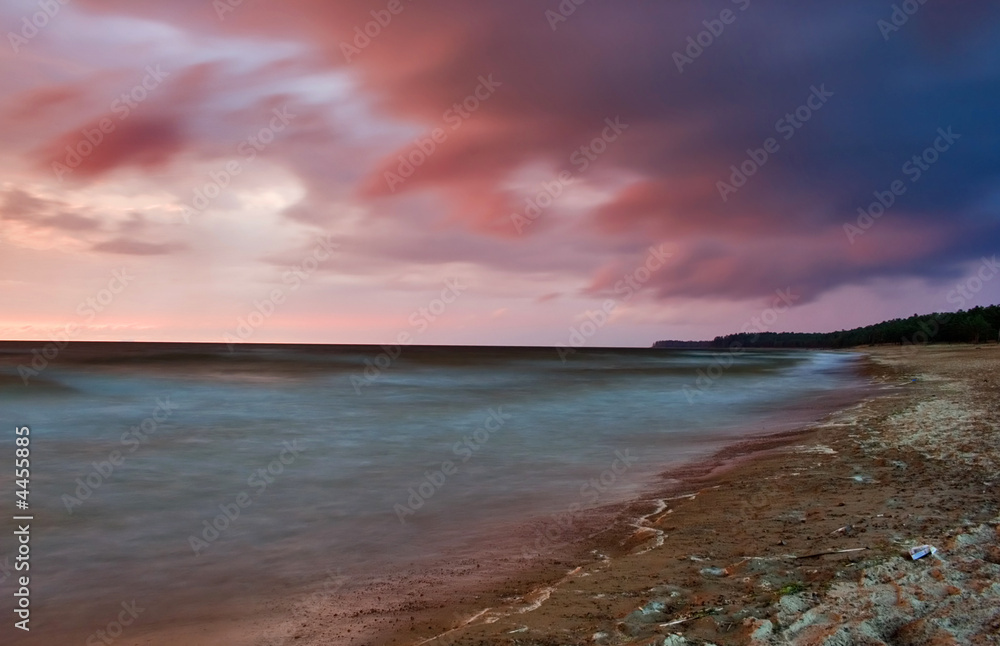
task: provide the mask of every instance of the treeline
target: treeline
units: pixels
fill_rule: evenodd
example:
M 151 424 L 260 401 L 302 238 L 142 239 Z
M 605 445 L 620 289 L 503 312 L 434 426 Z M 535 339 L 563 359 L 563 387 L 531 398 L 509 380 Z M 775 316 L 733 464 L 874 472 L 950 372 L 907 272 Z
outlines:
M 905 319 L 895 319 L 864 327 L 827 333 L 755 332 L 740 333 L 717 337 L 706 345 L 713 348 L 729 348 L 734 346 L 750 348 L 845 348 L 863 345 L 894 344 L 955 343 L 979 343 L 996 340 L 1000 334 L 1000 304 L 986 307 L 977 307 L 952 313 L 935 313 L 927 315 L 915 315 Z M 655 343 L 654 347 L 677 347 L 676 342 L 665 341 Z

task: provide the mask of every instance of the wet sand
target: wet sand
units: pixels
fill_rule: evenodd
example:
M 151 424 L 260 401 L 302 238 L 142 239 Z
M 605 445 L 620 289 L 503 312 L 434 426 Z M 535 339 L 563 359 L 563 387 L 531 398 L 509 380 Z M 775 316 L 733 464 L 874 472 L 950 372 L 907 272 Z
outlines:
M 255 591 L 268 599 L 255 606 L 252 622 L 207 608 L 200 623 L 152 622 L 121 638 L 121 644 L 360 645 L 444 645 L 695 644 L 997 644 L 1000 630 L 1000 431 L 1000 347 L 940 346 L 905 354 L 899 347 L 865 349 L 870 385 L 863 400 L 799 430 L 750 439 L 721 451 L 710 460 L 665 475 L 661 485 L 633 503 L 591 510 L 560 536 L 560 544 L 538 556 L 512 552 L 511 545 L 531 546 L 536 528 L 498 525 L 497 545 L 473 557 L 447 558 L 418 574 L 383 573 L 364 578 L 331 572 L 307 590 Z M 913 562 L 903 555 L 909 547 L 924 543 L 938 547 L 938 555 Z

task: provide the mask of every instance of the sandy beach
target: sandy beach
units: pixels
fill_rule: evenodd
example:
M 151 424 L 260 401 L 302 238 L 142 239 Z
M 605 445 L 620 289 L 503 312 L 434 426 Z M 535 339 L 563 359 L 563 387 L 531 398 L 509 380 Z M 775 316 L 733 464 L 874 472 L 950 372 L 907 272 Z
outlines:
M 497 519 L 496 541 L 471 556 L 444 556 L 432 567 L 372 574 L 364 580 L 334 570 L 311 586 L 252 590 L 244 597 L 203 605 L 183 622 L 154 618 L 118 641 L 125 645 L 189 644 L 395 646 L 703 645 L 1000 644 L 1000 449 L 1000 349 L 997 345 L 910 348 L 880 347 L 860 350 L 867 386 L 820 402 L 805 402 L 798 416 L 819 421 L 752 434 L 705 460 L 663 473 L 660 482 L 631 503 L 602 506 L 577 516 L 555 545 L 536 555 L 511 547 L 532 545 L 537 529 Z M 908 549 L 925 544 L 936 547 L 937 554 L 911 561 Z
M 1000 644 L 1000 503 L 998 474 L 1000 427 L 1000 347 L 971 346 L 929 346 L 907 352 L 898 347 L 867 348 L 870 396 L 808 428 L 726 449 L 709 464 L 690 468 L 659 495 L 619 510 L 612 526 L 574 544 L 575 555 L 560 554 L 534 570 L 491 582 L 491 591 L 444 590 L 416 592 L 408 607 L 387 608 L 376 603 L 352 611 L 358 620 L 355 636 L 326 632 L 322 616 L 346 618 L 345 608 L 317 608 L 288 643 L 365 643 L 429 645 L 684 644 Z M 361 619 L 375 615 L 400 627 L 373 639 L 373 623 Z M 936 547 L 938 553 L 913 562 L 906 550 L 924 543 Z

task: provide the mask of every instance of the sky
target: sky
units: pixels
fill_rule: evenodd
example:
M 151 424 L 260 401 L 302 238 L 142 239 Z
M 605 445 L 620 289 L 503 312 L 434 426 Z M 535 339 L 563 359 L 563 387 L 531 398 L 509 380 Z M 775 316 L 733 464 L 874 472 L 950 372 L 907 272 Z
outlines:
M 1000 302 L 994 257 L 1000 242 L 1000 5 L 985 1 L 818 1 L 462 0 L 173 0 L 4 0 L 0 20 L 0 338 L 17 339 L 474 344 L 646 346 L 659 339 L 705 339 L 739 330 L 830 331 L 911 315 Z

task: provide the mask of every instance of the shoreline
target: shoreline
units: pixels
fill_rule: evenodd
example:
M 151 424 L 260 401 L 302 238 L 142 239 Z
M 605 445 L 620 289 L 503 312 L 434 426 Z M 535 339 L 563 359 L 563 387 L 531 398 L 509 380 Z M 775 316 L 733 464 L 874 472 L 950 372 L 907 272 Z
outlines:
M 506 515 L 491 522 L 490 533 L 498 538 L 489 544 L 469 543 L 469 548 L 394 571 L 327 571 L 300 583 L 282 584 L 280 591 L 249 589 L 237 601 L 178 606 L 166 599 L 152 602 L 157 609 L 120 640 L 125 644 L 226 643 L 254 646 L 286 644 L 411 644 L 433 638 L 474 617 L 485 621 L 505 605 L 517 606 L 517 611 L 531 608 L 552 584 L 564 578 L 572 566 L 593 564 L 605 558 L 604 553 L 620 556 L 619 542 L 629 539 L 640 516 L 655 513 L 658 499 L 670 493 L 683 495 L 690 482 L 701 481 L 770 446 L 777 438 L 796 433 L 804 425 L 859 398 L 860 380 L 850 385 L 805 398 L 807 403 L 793 402 L 727 436 L 707 440 L 698 453 L 671 464 L 671 458 L 645 461 L 633 480 L 620 479 L 625 492 L 611 492 L 599 506 L 571 513 L 561 508 L 519 520 Z M 556 540 L 535 542 L 541 531 L 549 533 Z M 859 361 L 845 367 L 857 377 Z M 568 527 L 561 522 L 569 515 Z M 59 637 L 58 630 L 47 637 Z
M 654 473 L 655 480 L 644 485 L 637 496 L 589 509 L 572 520 L 573 529 L 566 540 L 525 557 L 523 550 L 515 554 L 501 548 L 498 554 L 483 553 L 457 563 L 433 565 L 426 573 L 399 576 L 390 582 L 360 585 L 360 596 L 342 595 L 329 603 L 337 609 L 317 609 L 306 618 L 286 643 L 307 644 L 383 644 L 397 646 L 449 644 L 457 629 L 478 623 L 497 621 L 499 616 L 534 612 L 553 589 L 580 568 L 593 565 L 627 553 L 621 546 L 645 529 L 635 525 L 643 517 L 656 516 L 662 498 L 685 497 L 691 486 L 702 486 L 762 454 L 792 442 L 820 420 L 862 399 L 868 386 L 861 358 L 855 368 L 862 380 L 853 387 L 828 393 L 820 401 L 792 407 L 770 418 L 767 430 L 748 430 L 721 441 L 710 453 Z M 373 603 L 366 591 L 382 589 L 387 593 L 408 583 L 423 589 L 398 605 L 396 611 L 406 610 L 401 620 L 389 605 Z M 330 617 L 355 619 L 348 635 L 317 629 L 312 624 L 329 624 Z M 536 523 L 513 524 L 504 521 L 498 527 L 528 537 Z M 385 624 L 400 625 L 386 632 Z M 345 630 L 344 623 L 338 622 L 338 630 Z M 377 601 L 387 602 L 387 597 L 377 597 Z
M 931 346 L 910 358 L 895 348 L 866 348 L 858 365 L 866 381 L 860 392 L 838 392 L 824 405 L 794 407 L 798 419 L 768 431 L 736 435 L 710 454 L 659 473 L 658 482 L 642 489 L 639 497 L 590 509 L 576 521 L 569 541 L 529 558 L 500 549 L 526 540 L 534 526 L 497 519 L 503 540 L 475 555 L 444 559 L 421 571 L 371 574 L 362 580 L 335 573 L 279 596 L 260 589 L 238 601 L 245 609 L 238 616 L 222 610 L 226 604 L 205 607 L 198 619 L 182 623 L 158 622 L 120 640 L 122 644 L 223 643 L 269 646 L 304 644 L 415 646 L 592 644 L 658 646 L 672 634 L 684 634 L 669 644 L 820 644 L 824 641 L 791 641 L 783 634 L 822 603 L 830 589 L 899 556 L 902 537 L 947 548 L 943 536 L 971 519 L 922 513 L 920 532 L 911 531 L 914 520 L 900 512 L 915 505 L 909 480 L 926 485 L 929 472 L 949 482 L 948 495 L 958 501 L 972 494 L 953 482 L 963 471 L 943 475 L 895 443 L 874 451 L 864 448 L 885 432 L 885 417 L 936 398 L 967 377 L 935 374 L 937 358 L 960 354 L 959 364 L 981 351 L 1000 366 L 1000 347 Z M 842 548 L 860 551 L 793 559 Z M 801 422 L 805 411 L 813 411 L 812 423 Z M 987 506 L 996 515 L 997 494 Z M 815 618 L 807 618 L 805 629 L 815 628 Z M 916 565 L 925 573 L 928 559 Z M 961 582 L 945 576 L 950 587 Z M 985 511 L 974 518 L 989 521 Z
M 572 563 L 557 576 L 538 568 L 535 586 L 501 605 L 462 615 L 464 624 L 437 614 L 443 631 L 429 637 L 414 624 L 374 643 L 437 646 L 467 644 L 654 644 L 676 633 L 675 644 L 824 643 L 824 638 L 852 629 L 849 615 L 816 613 L 836 587 L 887 585 L 883 573 L 875 584 L 854 582 L 875 568 L 897 567 L 899 582 L 910 576 L 930 576 L 950 601 L 983 594 L 1000 600 L 1000 585 L 989 587 L 927 565 L 941 564 L 938 558 L 911 563 L 901 557 L 907 545 L 933 543 L 945 554 L 959 535 L 988 553 L 990 536 L 1000 539 L 997 495 L 984 495 L 979 484 L 964 482 L 968 465 L 943 463 L 937 456 L 914 451 L 892 425 L 930 401 L 961 393 L 971 379 L 966 359 L 1000 365 L 998 346 L 930 346 L 910 357 L 896 347 L 863 349 L 870 392 L 862 400 L 824 416 L 823 421 L 793 430 L 740 439 L 706 459 L 667 474 L 679 482 L 665 483 L 658 495 L 622 505 L 613 525 L 588 538 L 598 557 L 583 549 L 576 560 L 553 556 L 554 563 Z M 898 603 L 857 612 L 856 623 L 888 623 L 887 632 L 956 639 L 948 632 L 898 608 L 905 605 L 916 616 L 920 603 L 900 595 Z M 992 430 L 975 448 L 987 455 L 997 455 L 997 417 L 980 420 Z M 944 509 L 927 508 L 926 495 L 949 501 L 969 500 L 970 510 L 950 501 Z M 992 389 L 981 398 L 986 410 L 1000 388 L 1000 381 L 990 381 Z M 930 493 L 913 485 L 936 481 L 948 483 Z M 981 626 L 957 635 L 986 640 Z M 927 440 L 933 448 L 947 449 L 949 437 Z M 991 573 L 989 559 L 973 556 L 973 563 Z M 974 540 L 962 529 L 986 526 Z M 996 617 L 1000 618 L 1000 601 L 995 601 Z
M 525 549 L 534 539 L 540 522 L 545 529 L 557 524 L 547 514 L 526 522 L 497 519 L 496 527 L 503 539 L 498 545 L 477 549 L 475 554 L 425 563 L 418 569 L 401 573 L 367 573 L 363 576 L 330 576 L 292 591 L 284 598 L 262 598 L 255 604 L 257 612 L 232 615 L 219 606 L 202 608 L 197 617 L 180 623 L 160 622 L 135 635 L 135 644 L 185 643 L 196 644 L 224 643 L 273 646 L 291 644 L 418 646 L 449 646 L 460 628 L 498 621 L 498 616 L 530 614 L 543 607 L 550 593 L 575 572 L 625 555 L 644 530 L 637 526 L 641 518 L 655 516 L 663 498 L 685 498 L 692 487 L 700 488 L 757 456 L 793 441 L 816 421 L 860 400 L 868 383 L 862 371 L 856 386 L 826 393 L 819 401 L 795 404 L 769 417 L 765 428 L 747 428 L 724 439 L 710 440 L 715 446 L 703 455 L 665 468 L 654 468 L 645 475 L 649 480 L 629 497 L 585 510 L 572 518 L 569 529 L 560 526 L 560 541 L 538 550 Z M 861 359 L 851 370 L 863 371 Z
M 646 485 L 639 497 L 587 510 L 587 518 L 579 525 L 590 527 L 560 546 L 563 550 L 552 549 L 536 555 L 536 559 L 523 565 L 523 574 L 537 579 L 523 598 L 532 599 L 558 586 L 582 568 L 624 556 L 635 550 L 648 551 L 662 546 L 662 531 L 647 526 L 648 521 L 657 520 L 672 511 L 666 503 L 694 498 L 703 492 L 718 487 L 717 482 L 740 467 L 780 450 L 813 431 L 820 421 L 856 405 L 866 397 L 870 368 L 862 354 L 856 368 L 863 382 L 846 391 L 830 393 L 818 404 L 804 405 L 784 411 L 769 421 L 778 429 L 747 431 L 733 436 L 711 453 L 663 470 L 656 474 L 657 480 Z M 441 638 L 454 635 L 458 628 L 452 628 L 442 633 L 414 641 L 403 631 L 380 643 L 403 646 L 432 646 L 460 643 Z M 520 610 L 484 608 L 463 620 L 466 626 L 480 620 L 507 614 L 520 614 Z M 563 569 L 559 576 L 546 575 L 552 567 L 572 563 L 572 569 Z

